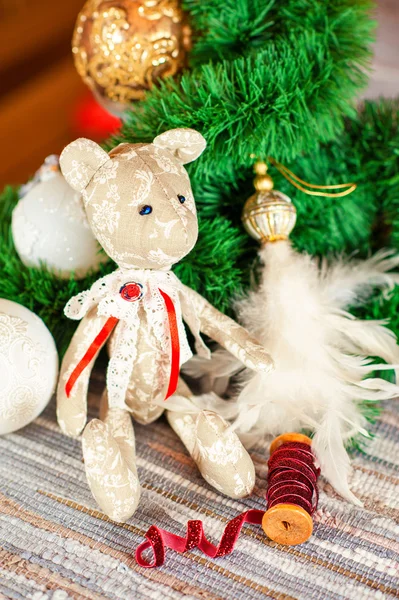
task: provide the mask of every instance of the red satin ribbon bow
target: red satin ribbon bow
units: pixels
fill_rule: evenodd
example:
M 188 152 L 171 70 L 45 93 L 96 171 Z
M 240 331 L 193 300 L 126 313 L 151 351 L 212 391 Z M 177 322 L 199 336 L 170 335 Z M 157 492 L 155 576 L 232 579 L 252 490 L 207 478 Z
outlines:
M 170 296 L 165 292 L 159 289 L 160 294 L 164 300 L 167 312 L 168 318 L 171 342 L 171 369 L 168 387 L 165 398 L 165 402 L 176 391 L 180 368 L 180 348 L 178 326 L 175 306 Z M 65 393 L 69 399 L 73 387 L 83 371 L 95 357 L 109 337 L 119 320 L 114 317 L 109 317 L 98 334 L 90 345 L 88 349 L 71 374 L 65 386 Z

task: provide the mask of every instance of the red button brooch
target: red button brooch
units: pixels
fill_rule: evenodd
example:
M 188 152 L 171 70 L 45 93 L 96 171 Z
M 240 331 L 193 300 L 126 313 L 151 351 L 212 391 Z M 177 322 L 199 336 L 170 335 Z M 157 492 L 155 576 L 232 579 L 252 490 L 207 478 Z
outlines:
M 134 282 L 130 282 L 123 285 L 120 289 L 120 294 L 123 299 L 129 302 L 133 302 L 141 299 L 143 295 L 143 286 L 139 283 Z

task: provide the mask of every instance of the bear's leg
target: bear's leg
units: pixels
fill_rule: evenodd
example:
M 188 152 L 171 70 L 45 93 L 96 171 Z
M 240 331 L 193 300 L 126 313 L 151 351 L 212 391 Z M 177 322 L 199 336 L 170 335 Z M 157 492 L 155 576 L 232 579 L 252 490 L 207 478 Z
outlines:
M 90 362 L 83 370 L 67 396 L 66 386 L 71 375 L 92 343 L 106 324 L 107 318 L 97 316 L 97 307 L 94 307 L 81 321 L 73 337 L 62 361 L 57 392 L 57 416 L 59 424 L 64 433 L 71 436 L 78 436 L 86 425 L 87 411 L 87 393 L 91 371 L 101 346 L 97 348 L 95 355 Z
M 101 402 L 100 415 L 103 420 L 93 419 L 85 428 L 82 441 L 86 475 L 92 494 L 103 511 L 114 521 L 123 522 L 130 518 L 136 510 L 140 497 L 140 488 L 136 465 L 134 430 L 129 412 L 118 408 L 108 409 L 107 394 L 105 389 Z
M 247 496 L 252 492 L 255 482 L 255 471 L 253 463 L 248 453 L 243 446 L 236 433 L 230 430 L 227 422 L 214 411 L 204 410 L 196 414 L 184 412 L 167 411 L 168 422 L 184 444 L 197 465 L 204 479 L 212 486 L 222 493 L 232 498 L 239 498 Z M 187 397 L 192 395 L 187 385 L 180 378 L 177 393 Z
M 137 348 L 137 358 L 132 369 L 125 399 L 126 404 L 134 420 L 141 424 L 147 424 L 151 423 L 160 417 L 166 407 L 155 403 L 151 400 L 159 396 L 159 382 L 161 369 L 159 353 L 153 350 L 157 348 L 158 342 L 151 331 L 148 335 L 139 336 Z
M 130 383 L 128 388 L 126 398 L 126 403 L 134 420 L 141 424 L 145 425 L 151 423 L 160 417 L 163 413 L 165 409 L 164 407 L 153 403 L 149 400 L 154 394 L 152 386 L 147 386 L 142 382 L 139 389 L 139 386 L 138 382 Z M 140 398 L 137 393 L 137 392 L 138 388 L 140 391 Z

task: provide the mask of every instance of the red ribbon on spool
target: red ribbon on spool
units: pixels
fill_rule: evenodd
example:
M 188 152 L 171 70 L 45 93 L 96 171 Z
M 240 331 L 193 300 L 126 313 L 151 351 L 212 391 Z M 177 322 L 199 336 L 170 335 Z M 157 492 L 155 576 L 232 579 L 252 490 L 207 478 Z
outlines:
M 136 551 L 136 561 L 140 566 L 148 568 L 161 566 L 164 562 L 166 547 L 180 553 L 196 548 L 211 559 L 229 554 L 233 551 L 244 523 L 261 525 L 269 538 L 281 544 L 294 545 L 302 543 L 310 537 L 313 529 L 312 515 L 316 509 L 318 500 L 317 480 L 320 470 L 315 464 L 310 438 L 301 434 L 289 433 L 278 437 L 271 444 L 269 461 L 268 488 L 266 496 L 268 509 L 264 511 L 255 509 L 246 511 L 227 523 L 219 543 L 216 547 L 206 539 L 201 519 L 188 521 L 186 537 L 178 536 L 154 525 L 146 533 L 146 540 L 140 544 Z M 154 559 L 149 563 L 142 554 L 151 547 Z
M 268 481 L 268 487 L 266 497 L 268 510 L 266 511 L 262 520 L 262 527 L 269 538 L 281 544 L 294 545 L 302 543 L 309 538 L 313 530 L 313 523 L 312 516 L 317 507 L 318 499 L 317 479 L 321 471 L 315 464 L 314 455 L 311 449 L 311 440 L 305 435 L 294 433 L 288 433 L 280 436 L 273 441 L 270 450 Z

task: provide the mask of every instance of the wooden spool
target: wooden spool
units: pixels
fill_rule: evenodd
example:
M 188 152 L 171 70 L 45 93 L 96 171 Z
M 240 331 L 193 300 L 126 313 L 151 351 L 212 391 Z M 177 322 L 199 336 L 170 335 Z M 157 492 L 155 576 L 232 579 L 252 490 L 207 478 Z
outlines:
M 265 512 L 262 521 L 262 527 L 267 536 L 274 541 L 280 544 L 289 545 L 298 545 L 308 540 L 312 533 L 313 529 L 313 523 L 311 515 L 301 507 L 293 504 L 283 503 L 274 506 Z M 270 455 L 283 444 L 289 442 L 296 442 L 305 443 L 311 446 L 311 439 L 303 434 L 295 433 L 286 433 L 275 438 L 272 443 L 270 449 Z

